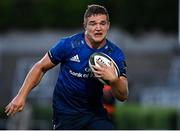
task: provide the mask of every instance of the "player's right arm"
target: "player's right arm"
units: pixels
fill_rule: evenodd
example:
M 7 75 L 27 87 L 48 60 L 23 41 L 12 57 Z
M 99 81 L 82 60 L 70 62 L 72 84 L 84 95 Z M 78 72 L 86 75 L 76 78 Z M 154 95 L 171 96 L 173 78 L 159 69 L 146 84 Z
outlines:
M 5 113 L 9 116 L 10 115 L 14 115 L 14 114 L 23 110 L 26 100 L 27 97 L 31 90 L 38 85 L 41 80 L 43 76 L 46 72 L 47 71 L 55 66 L 57 64 L 52 63 L 51 59 L 49 57 L 47 52 L 44 57 L 41 60 L 34 64 L 34 65 L 27 75 L 23 83 L 23 84 L 18 93 L 11 102 L 7 105 L 5 109 Z

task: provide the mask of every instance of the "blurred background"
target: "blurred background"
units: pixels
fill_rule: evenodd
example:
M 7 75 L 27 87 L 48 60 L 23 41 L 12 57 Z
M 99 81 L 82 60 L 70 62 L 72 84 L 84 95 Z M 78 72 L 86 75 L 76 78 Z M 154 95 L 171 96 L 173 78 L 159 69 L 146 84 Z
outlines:
M 23 112 L 19 113 L 13 117 L 7 117 L 4 112 L 4 108 L 17 93 L 27 73 L 35 62 L 36 62 L 61 38 L 78 32 L 83 30 L 83 15 L 88 4 L 100 4 L 105 6 L 110 13 L 111 28 L 107 37 L 117 44 L 126 54 L 128 70 L 129 88 L 129 99 L 123 103 L 115 101 L 113 115 L 112 119 L 116 122 L 117 129 L 171 129 L 180 129 L 180 55 L 180 44 L 178 38 L 178 33 L 180 29 L 178 25 L 179 4 L 178 0 L 1 0 L 0 3 L 0 129 L 51 129 L 52 111 L 51 106 L 52 94 L 57 78 L 59 67 L 53 69 L 46 73 L 46 74 L 37 88 L 33 89 L 28 98 L 27 103 Z

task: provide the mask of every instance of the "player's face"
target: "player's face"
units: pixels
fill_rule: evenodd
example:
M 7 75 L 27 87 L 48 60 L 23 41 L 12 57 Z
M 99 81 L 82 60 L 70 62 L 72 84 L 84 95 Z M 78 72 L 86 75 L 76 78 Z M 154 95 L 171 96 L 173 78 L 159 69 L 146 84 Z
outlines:
M 85 25 L 85 33 L 90 42 L 95 43 L 102 43 L 105 39 L 106 36 L 109 29 L 110 24 L 108 20 L 106 15 L 102 15 L 100 14 L 98 15 L 93 15 L 87 18 Z

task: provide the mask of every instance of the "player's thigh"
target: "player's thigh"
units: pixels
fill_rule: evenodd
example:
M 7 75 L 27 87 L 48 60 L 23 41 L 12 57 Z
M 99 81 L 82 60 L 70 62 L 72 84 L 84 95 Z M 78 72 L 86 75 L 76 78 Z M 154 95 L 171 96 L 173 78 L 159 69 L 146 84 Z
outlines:
M 77 114 L 79 115 L 58 115 L 54 116 L 53 121 L 53 129 L 60 130 L 72 130 L 79 129 L 83 129 L 84 127 L 88 122 L 90 118 L 89 117 L 85 117 L 81 114 Z
M 115 130 L 115 128 L 114 124 L 111 120 L 106 117 L 102 117 L 100 118 L 96 117 L 94 118 L 93 118 L 91 122 L 88 124 L 87 129 L 94 130 Z

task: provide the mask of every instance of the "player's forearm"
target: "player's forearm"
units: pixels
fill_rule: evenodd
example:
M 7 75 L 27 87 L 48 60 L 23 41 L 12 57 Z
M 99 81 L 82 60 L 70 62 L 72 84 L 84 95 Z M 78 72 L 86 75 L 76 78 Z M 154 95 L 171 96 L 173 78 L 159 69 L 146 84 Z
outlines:
M 112 92 L 115 97 L 119 100 L 121 101 L 125 101 L 128 97 L 128 83 L 127 78 L 123 77 L 121 77 L 117 79 L 112 82 L 111 81 Z
M 31 90 L 36 86 L 38 85 L 43 76 L 45 72 L 38 63 L 36 63 L 29 72 L 25 79 L 23 84 L 20 90 L 19 89 L 18 95 L 22 96 L 22 97 L 26 98 Z

